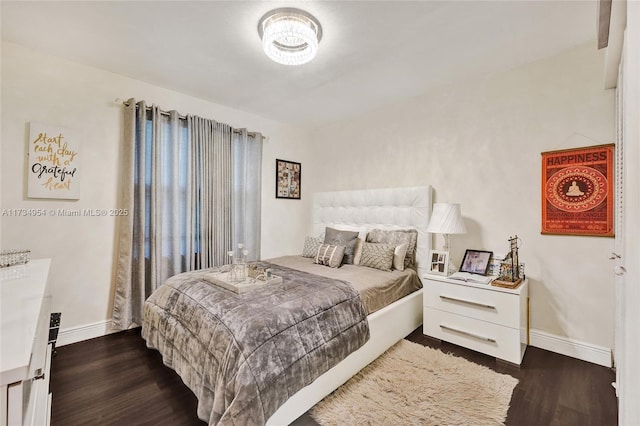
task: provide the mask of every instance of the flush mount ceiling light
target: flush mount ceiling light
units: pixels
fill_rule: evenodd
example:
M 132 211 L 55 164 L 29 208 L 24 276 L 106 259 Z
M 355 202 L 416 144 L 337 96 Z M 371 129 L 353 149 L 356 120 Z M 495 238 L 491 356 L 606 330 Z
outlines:
M 322 36 L 322 27 L 316 18 L 303 10 L 292 8 L 281 8 L 270 11 L 261 18 L 258 25 L 258 31 L 263 43 L 263 48 L 267 56 L 276 62 L 286 65 L 300 65 L 308 62 L 314 58 L 318 49 L 318 44 Z

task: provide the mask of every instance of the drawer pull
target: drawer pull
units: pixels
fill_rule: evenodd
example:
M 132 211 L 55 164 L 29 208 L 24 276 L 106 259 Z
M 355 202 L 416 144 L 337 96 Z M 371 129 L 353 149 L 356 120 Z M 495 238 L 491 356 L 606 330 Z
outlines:
M 32 381 L 44 379 L 45 377 L 45 375 L 41 368 L 38 368 L 35 372 L 35 374 L 33 378 L 32 377 Z
M 447 301 L 451 301 L 463 303 L 467 304 L 484 308 L 495 309 L 496 309 L 496 307 L 492 305 L 485 304 L 477 302 L 452 297 L 443 295 L 440 295 L 440 298 Z
M 440 327 L 441 328 L 445 330 L 451 331 L 465 335 L 474 338 L 494 343 L 496 342 L 496 340 L 492 338 L 465 331 L 444 325 L 441 324 Z

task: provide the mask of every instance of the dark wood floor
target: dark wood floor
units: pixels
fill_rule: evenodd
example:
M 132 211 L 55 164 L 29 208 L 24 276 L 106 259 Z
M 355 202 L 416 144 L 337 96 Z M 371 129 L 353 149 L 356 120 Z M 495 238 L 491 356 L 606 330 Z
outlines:
M 147 349 L 137 329 L 57 348 L 57 356 L 52 360 L 51 389 L 53 393 L 52 410 L 52 425 L 78 425 L 204 425 L 196 416 L 196 399 L 174 371 L 164 366 L 158 352 Z M 528 347 L 522 366 L 518 368 L 481 354 L 423 336 L 420 328 L 407 337 L 411 341 L 443 350 L 519 379 L 512 398 L 506 425 L 588 425 L 601 426 L 617 424 L 617 401 L 611 383 L 614 379 L 614 373 L 606 368 L 532 347 Z M 307 414 L 295 421 L 296 426 L 316 424 Z

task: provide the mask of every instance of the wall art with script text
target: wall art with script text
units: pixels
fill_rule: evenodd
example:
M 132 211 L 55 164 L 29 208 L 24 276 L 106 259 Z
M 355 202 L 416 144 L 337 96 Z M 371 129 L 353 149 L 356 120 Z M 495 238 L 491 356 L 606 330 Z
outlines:
M 33 198 L 68 199 L 79 199 L 80 182 L 81 174 L 79 149 L 80 143 L 74 130 L 62 127 L 32 122 L 30 128 L 28 152 L 29 158 L 27 174 L 28 178 L 28 197 Z

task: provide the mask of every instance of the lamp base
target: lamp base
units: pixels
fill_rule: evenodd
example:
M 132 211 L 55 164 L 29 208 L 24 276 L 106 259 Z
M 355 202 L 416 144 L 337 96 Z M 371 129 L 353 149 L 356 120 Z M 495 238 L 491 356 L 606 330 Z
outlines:
M 443 234 L 444 241 L 443 250 L 444 251 L 449 252 L 449 248 L 450 238 L 449 234 Z
M 452 263 L 450 258 L 449 264 L 447 276 L 451 275 L 456 272 L 458 272 L 458 267 L 453 264 L 453 261 Z
M 448 253 L 449 260 L 448 265 L 447 276 L 448 276 L 458 271 L 458 267 L 454 264 L 451 257 L 450 242 L 450 235 L 448 234 L 443 234 L 444 239 L 444 243 L 443 250 L 444 251 Z

